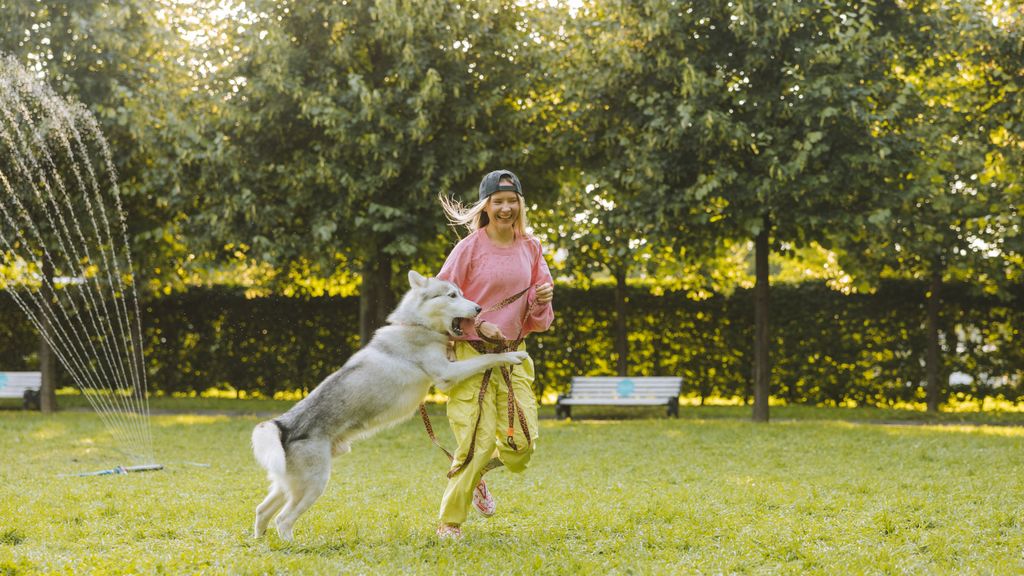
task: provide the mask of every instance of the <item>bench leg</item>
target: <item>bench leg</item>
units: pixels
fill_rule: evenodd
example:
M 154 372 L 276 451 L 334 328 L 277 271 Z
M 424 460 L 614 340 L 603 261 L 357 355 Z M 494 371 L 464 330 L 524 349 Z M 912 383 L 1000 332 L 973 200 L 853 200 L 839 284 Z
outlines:
M 673 417 L 678 418 L 679 414 L 679 408 L 678 399 L 668 401 L 667 412 L 667 417 Z
M 571 407 L 566 405 L 556 405 L 556 419 L 560 420 L 568 418 L 571 416 Z
M 23 405 L 24 409 L 37 411 L 41 409 L 41 404 L 40 391 L 36 390 L 26 390 L 23 395 Z

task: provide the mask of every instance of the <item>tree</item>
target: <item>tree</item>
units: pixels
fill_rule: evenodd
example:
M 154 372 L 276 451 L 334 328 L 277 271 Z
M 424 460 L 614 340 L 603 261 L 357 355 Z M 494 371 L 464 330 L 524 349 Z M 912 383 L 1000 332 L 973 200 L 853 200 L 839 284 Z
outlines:
M 572 18 L 567 18 L 562 27 L 565 32 L 552 73 L 561 89 L 561 122 L 557 127 L 562 153 L 578 171 L 566 173 L 559 203 L 554 207 L 549 234 L 566 257 L 565 264 L 581 281 L 596 273 L 607 273 L 616 281 L 614 335 L 618 374 L 625 376 L 628 370 L 627 279 L 640 273 L 654 274 L 668 270 L 679 272 L 685 251 L 674 250 L 671 246 L 693 248 L 703 240 L 710 246 L 707 236 L 687 234 L 690 212 L 702 213 L 700 206 L 672 212 L 674 222 L 669 241 L 662 239 L 666 229 L 658 223 L 667 216 L 658 206 L 672 177 L 663 173 L 667 166 L 683 178 L 696 175 L 696 164 L 688 160 L 690 143 L 666 139 L 659 129 L 665 114 L 671 114 L 675 103 L 666 93 L 678 87 L 672 84 L 679 79 L 668 63 L 682 56 L 651 32 L 666 21 L 667 7 L 652 1 L 640 8 L 628 3 L 585 3 Z
M 1013 93 L 1013 70 L 996 60 L 994 16 L 981 2 L 945 3 L 924 1 L 906 8 L 907 34 L 900 36 L 900 49 L 894 52 L 893 75 L 901 84 L 895 104 L 878 129 L 895 137 L 890 157 L 894 170 L 886 187 L 888 192 L 868 217 L 869 226 L 847 244 L 857 268 L 880 270 L 869 277 L 891 274 L 926 279 L 928 287 L 925 297 L 926 379 L 926 404 L 929 412 L 937 412 L 947 393 L 949 366 L 943 359 L 948 353 L 956 354 L 956 329 L 951 320 L 943 320 L 943 283 L 958 279 L 969 281 L 978 290 L 990 293 L 1006 293 L 1014 252 L 1011 243 L 1020 230 L 1012 221 L 1019 212 L 1012 190 L 1005 160 L 1017 154 L 1005 127 L 1010 118 L 990 111 L 1005 108 L 1008 95 Z
M 800 2 L 712 2 L 689 6 L 669 1 L 650 0 L 639 3 L 614 3 L 589 6 L 583 13 L 609 40 L 615 59 L 630 71 L 613 101 L 630 110 L 622 128 L 600 135 L 632 143 L 620 156 L 633 167 L 620 171 L 636 181 L 660 237 L 683 245 L 694 242 L 705 245 L 725 239 L 752 239 L 756 247 L 754 420 L 767 421 L 769 388 L 768 253 L 786 243 L 799 247 L 827 237 L 841 228 L 863 226 L 863 207 L 873 205 L 880 164 L 878 149 L 883 145 L 872 132 L 876 109 L 887 86 L 886 57 L 891 41 L 885 29 L 897 17 L 894 3 L 807 4 Z
M 127 2 L 112 3 L 100 0 L 68 2 L 50 0 L 38 3 L 0 2 L 6 25 L 0 33 L 0 50 L 31 69 L 64 98 L 79 101 L 87 106 L 100 123 L 122 183 L 119 196 L 124 198 L 132 238 L 152 224 L 150 201 L 139 193 L 138 182 L 145 181 L 149 150 L 142 149 L 138 137 L 127 127 L 143 125 L 136 115 L 156 85 L 167 89 L 167 84 L 156 81 L 163 73 L 162 65 L 168 38 L 162 27 L 154 25 L 156 14 L 149 3 Z M 45 342 L 41 345 L 40 358 L 43 368 L 42 410 L 49 411 L 56 408 L 54 364 L 52 353 Z M 44 262 L 43 276 L 52 279 L 54 267 L 60 267 L 56 272 L 66 274 L 86 264 L 71 260 L 65 263 Z M 86 188 L 68 186 L 72 198 L 68 202 L 81 207 Z M 90 159 L 95 166 L 107 168 L 99 150 L 94 150 L 96 157 Z M 55 232 L 51 231 L 43 241 L 52 249 L 56 248 Z M 71 167 L 61 165 L 59 169 L 69 182 L 73 181 Z M 45 333 L 52 329 L 47 321 L 40 328 Z M 98 140 L 87 135 L 83 138 L 91 143 Z M 87 126 L 77 126 L 87 132 Z
M 627 278 L 640 269 L 651 255 L 644 232 L 650 228 L 639 224 L 626 207 L 618 205 L 613 198 L 622 198 L 615 193 L 607 194 L 599 185 L 581 185 L 578 180 L 564 182 L 560 198 L 547 212 L 534 219 L 534 226 L 542 229 L 542 234 L 547 238 L 546 245 L 553 247 L 560 256 L 559 268 L 571 273 L 577 286 L 591 286 L 596 277 L 609 273 L 615 283 L 615 301 L 613 333 L 617 372 L 621 377 L 628 374 L 629 353 L 627 320 L 628 314 Z
M 203 179 L 206 195 L 194 205 L 189 230 L 213 243 L 231 237 L 250 245 L 258 255 L 279 264 L 302 258 L 328 264 L 338 251 L 358 266 L 362 277 L 360 334 L 365 340 L 393 308 L 392 280 L 395 268 L 419 261 L 436 263 L 445 223 L 436 198 L 439 193 L 460 195 L 474 189 L 483 172 L 501 165 L 513 169 L 527 161 L 520 135 L 531 84 L 538 66 L 528 10 L 510 2 L 490 1 L 464 6 L 445 0 L 412 3 L 359 0 L 352 2 L 256 2 L 250 9 L 255 16 L 242 47 L 243 61 L 223 74 L 238 78 L 240 90 L 230 103 L 223 134 L 232 151 L 207 169 Z

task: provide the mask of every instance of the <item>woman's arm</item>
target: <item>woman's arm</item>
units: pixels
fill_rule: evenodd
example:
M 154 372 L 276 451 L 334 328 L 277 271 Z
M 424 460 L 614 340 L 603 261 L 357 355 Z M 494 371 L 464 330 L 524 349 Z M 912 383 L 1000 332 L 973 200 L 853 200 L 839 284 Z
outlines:
M 533 267 L 531 275 L 531 289 L 528 297 L 534 306 L 527 318 L 524 327 L 524 333 L 545 331 L 550 327 L 554 317 L 552 303 L 554 290 L 552 277 L 544 256 L 539 240 L 533 239 L 530 246 L 534 249 Z

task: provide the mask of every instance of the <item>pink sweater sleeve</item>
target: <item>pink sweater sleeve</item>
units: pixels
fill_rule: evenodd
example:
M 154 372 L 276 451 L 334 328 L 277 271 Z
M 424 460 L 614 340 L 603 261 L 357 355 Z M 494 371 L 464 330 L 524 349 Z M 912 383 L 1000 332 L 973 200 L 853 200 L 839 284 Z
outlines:
M 468 243 L 464 238 L 454 247 L 445 261 L 441 269 L 437 275 L 439 279 L 452 282 L 461 287 L 465 286 L 465 281 L 470 273 L 470 267 L 472 259 L 467 249 Z
M 468 237 L 458 242 L 452 250 L 438 273 L 437 278 L 454 283 L 462 289 L 466 285 L 466 281 L 471 272 L 472 257 L 470 253 Z M 459 324 L 465 336 L 478 339 L 473 321 L 466 318 Z
M 544 256 L 539 240 L 533 239 L 530 244 L 534 252 L 534 263 L 531 281 L 532 287 L 528 295 L 530 302 L 534 302 L 534 307 L 525 322 L 524 333 L 537 332 L 547 331 L 554 319 L 552 303 L 536 304 L 536 286 L 545 283 L 554 283 Z

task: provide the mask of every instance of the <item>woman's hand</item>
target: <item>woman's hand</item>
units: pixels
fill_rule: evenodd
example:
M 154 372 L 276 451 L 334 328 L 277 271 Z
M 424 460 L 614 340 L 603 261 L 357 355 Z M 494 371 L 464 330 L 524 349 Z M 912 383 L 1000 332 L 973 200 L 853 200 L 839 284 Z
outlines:
M 504 340 L 506 339 L 500 328 L 496 325 L 492 323 L 484 321 L 477 326 L 477 333 L 486 338 L 493 340 Z
M 550 283 L 545 283 L 538 286 L 536 290 L 536 302 L 540 304 L 546 304 L 552 301 L 553 297 L 553 285 Z

